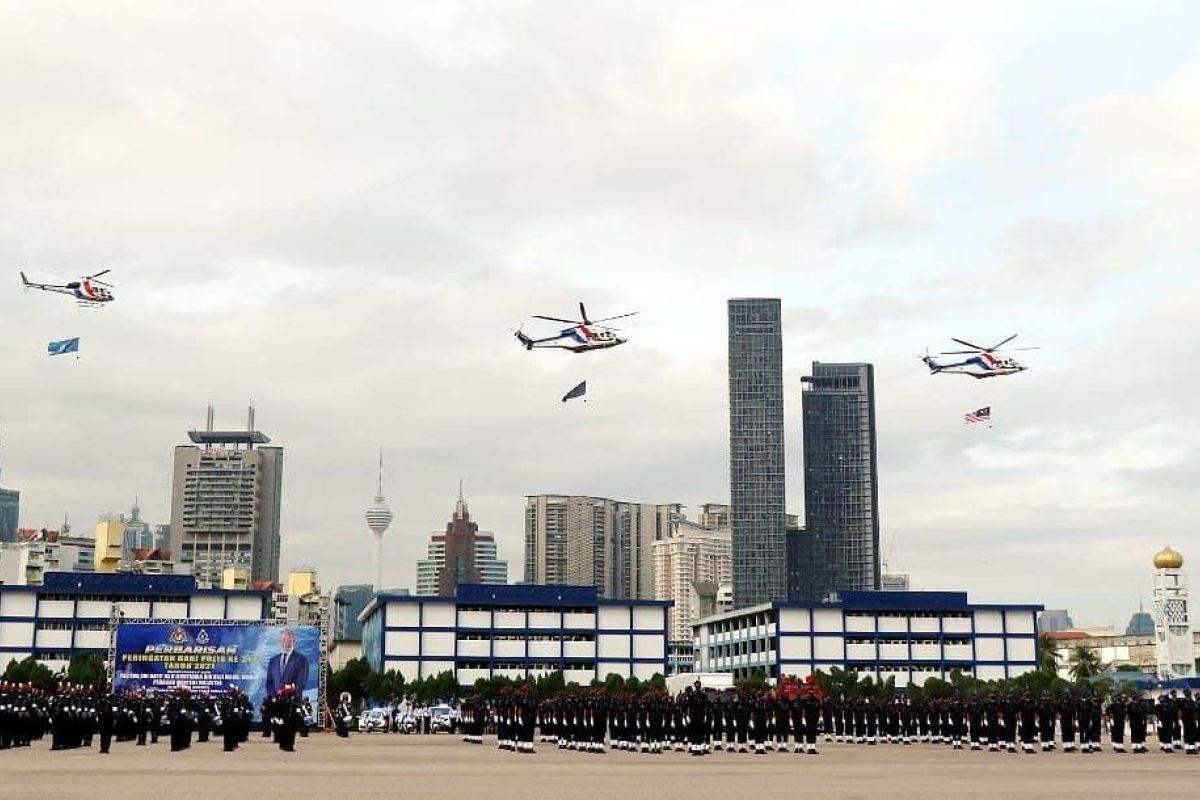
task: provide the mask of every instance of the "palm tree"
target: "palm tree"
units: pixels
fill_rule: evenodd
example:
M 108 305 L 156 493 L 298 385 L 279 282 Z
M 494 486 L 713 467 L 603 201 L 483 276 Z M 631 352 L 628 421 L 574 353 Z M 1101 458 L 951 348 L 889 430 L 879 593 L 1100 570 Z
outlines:
M 1050 675 L 1056 675 L 1058 671 L 1058 660 L 1056 643 L 1048 635 L 1044 633 L 1039 636 L 1038 642 L 1039 658 L 1039 670 Z
M 1096 651 L 1084 645 L 1078 645 L 1071 650 L 1069 669 L 1072 679 L 1077 682 L 1083 681 L 1102 672 L 1104 667 Z

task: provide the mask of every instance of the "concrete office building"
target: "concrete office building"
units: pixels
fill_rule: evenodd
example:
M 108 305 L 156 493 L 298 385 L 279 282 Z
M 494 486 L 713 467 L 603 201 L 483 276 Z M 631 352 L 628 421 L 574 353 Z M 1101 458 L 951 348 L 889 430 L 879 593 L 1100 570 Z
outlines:
M 671 642 L 687 642 L 689 651 L 693 623 L 698 619 L 718 613 L 718 596 L 721 588 L 732 584 L 732 542 L 729 527 L 709 527 L 680 518 L 669 537 L 653 543 L 655 586 L 655 599 L 672 602 L 668 630 Z M 714 520 L 714 515 L 702 514 L 701 519 Z
M 254 408 L 250 409 L 247 431 L 214 431 L 212 407 L 208 409 L 207 430 L 188 433 L 193 444 L 175 447 L 170 532 L 173 557 L 190 566 L 193 574 L 202 582 L 219 586 L 225 566 L 248 567 L 251 583 L 279 581 L 280 530 L 283 448 L 263 446 L 271 440 L 263 433 L 254 429 Z
M 697 672 L 729 672 L 743 678 L 760 669 L 772 680 L 786 674 L 802 678 L 835 667 L 880 681 L 894 678 L 897 687 L 922 684 L 930 677 L 947 679 L 954 670 L 986 680 L 1009 678 L 1038 669 L 1036 617 L 1041 605 L 970 604 L 965 592 L 886 592 L 842 592 L 837 602 L 769 603 L 699 620 L 694 627 Z
M 658 505 L 633 503 L 589 496 L 537 495 L 527 497 L 526 510 L 524 583 L 540 585 L 588 585 L 596 587 L 602 597 L 609 599 L 650 599 L 654 597 L 653 542 L 668 537 L 681 506 L 677 504 Z
M 267 619 L 269 593 L 262 591 L 229 591 L 199 588 L 192 577 L 175 575 L 159 576 L 48 572 L 42 586 L 0 586 L 0 673 L 10 660 L 22 660 L 31 656 L 54 671 L 65 670 L 73 653 L 84 652 L 108 657 L 109 629 L 114 610 L 120 611 L 128 620 L 218 620 L 259 621 Z
M 730 478 L 733 556 L 733 590 L 735 606 L 740 607 L 787 599 L 788 591 L 785 491 L 785 439 L 783 393 L 781 304 L 778 298 L 741 298 L 728 301 L 728 369 L 730 420 Z
M 793 600 L 819 600 L 833 592 L 876 590 L 882 586 L 879 540 L 878 480 L 873 365 L 858 363 L 837 364 L 813 362 L 811 375 L 802 377 L 803 442 L 806 527 L 792 543 L 789 595 Z
M 331 599 L 328 593 L 321 590 L 318 583 L 316 570 L 308 567 L 290 570 L 286 581 L 271 597 L 271 618 L 277 622 L 298 625 L 314 625 L 324 629 L 329 618 Z
M 472 520 L 460 486 L 459 498 L 445 531 L 432 534 L 426 558 L 417 562 L 416 595 L 429 595 L 454 596 L 459 583 L 506 584 L 508 580 L 507 562 L 499 559 L 494 534 L 488 531 L 480 531 L 477 524 Z
M 0 543 L 0 585 L 35 586 L 42 585 L 46 573 L 60 571 L 60 548 L 57 542 L 39 539 L 29 541 Z
M 359 618 L 363 625 L 362 653 L 374 671 L 396 670 L 409 680 L 433 676 L 451 670 L 461 686 L 472 686 L 478 678 L 505 677 L 522 680 L 561 670 L 567 682 L 584 685 L 612 674 L 643 679 L 668 672 L 666 617 L 669 602 L 638 600 L 603 600 L 592 586 L 504 586 L 461 584 L 456 597 L 378 595 Z

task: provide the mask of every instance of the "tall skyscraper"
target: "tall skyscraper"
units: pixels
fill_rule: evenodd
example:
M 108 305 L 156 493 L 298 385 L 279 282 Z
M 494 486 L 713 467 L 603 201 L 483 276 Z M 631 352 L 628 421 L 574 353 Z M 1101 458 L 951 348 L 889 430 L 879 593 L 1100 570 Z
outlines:
M 785 494 L 785 439 L 783 392 L 781 303 L 776 298 L 741 298 L 728 301 L 728 369 L 730 417 L 730 482 L 734 604 L 739 607 L 786 599 L 788 594 Z
M 134 550 L 154 548 L 154 537 L 150 527 L 140 516 L 141 511 L 136 497 L 129 517 L 124 520 L 124 529 L 122 543 L 122 561 L 130 561 Z
M 206 430 L 188 432 L 193 444 L 175 447 L 170 531 L 173 558 L 191 566 L 194 576 L 214 586 L 221 586 L 222 570 L 228 566 L 248 568 L 251 582 L 279 582 L 281 493 L 282 487 L 283 448 L 262 446 L 271 442 L 265 434 L 254 429 L 254 410 L 251 406 L 246 431 L 219 431 L 213 429 L 213 410 L 209 406 Z
M 1073 629 L 1075 625 L 1067 609 L 1046 609 L 1038 616 L 1038 633 L 1053 633 Z
M 602 597 L 612 599 L 654 599 L 654 588 L 652 543 L 670 535 L 674 518 L 681 511 L 678 504 L 640 504 L 588 496 L 538 495 L 527 497 L 526 512 L 524 582 L 532 584 L 594 585 Z
M 382 489 L 383 454 L 381 449 L 379 457 L 378 488 L 374 501 L 367 509 L 365 517 L 369 529 L 376 540 L 376 584 L 380 592 L 384 592 L 383 573 L 383 536 L 393 519 L 393 514 L 386 502 Z
M 20 494 L 18 490 L 0 488 L 0 543 L 17 541 L 16 533 L 19 522 L 19 512 Z M 0 478 L 2 478 L 2 470 L 0 470 Z
M 670 640 L 692 642 L 691 623 L 700 618 L 717 613 L 721 588 L 730 586 L 732 579 L 732 546 L 730 530 L 727 523 L 728 515 L 710 512 L 711 504 L 705 506 L 698 523 L 679 518 L 670 537 L 653 542 L 655 587 L 655 600 L 671 600 L 674 604 L 668 612 L 668 636 Z M 719 524 L 723 516 L 725 525 Z
M 808 577 L 788 593 L 795 600 L 818 600 L 832 592 L 880 589 L 881 581 L 873 365 L 862 363 L 840 364 L 813 362 L 811 375 L 802 377 L 803 441 L 807 552 L 812 568 L 801 571 Z
M 494 535 L 487 531 L 480 531 L 477 524 L 472 521 L 460 485 L 460 492 L 452 517 L 444 533 L 434 533 L 429 544 L 427 558 L 419 561 L 417 567 L 416 595 L 456 596 L 459 583 L 506 584 L 508 579 L 507 561 L 499 560 Z
M 374 587 L 368 584 L 339 586 L 334 595 L 333 622 L 333 633 L 332 637 L 334 641 L 362 641 L 362 624 L 358 621 L 358 617 L 376 595 Z

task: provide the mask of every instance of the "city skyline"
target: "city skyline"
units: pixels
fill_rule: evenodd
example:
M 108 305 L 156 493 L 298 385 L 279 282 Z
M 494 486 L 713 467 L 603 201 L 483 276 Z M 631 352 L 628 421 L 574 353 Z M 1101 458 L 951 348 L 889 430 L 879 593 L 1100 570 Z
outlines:
M 0 399 L 4 487 L 21 491 L 21 527 L 56 527 L 67 513 L 81 532 L 137 494 L 147 520 L 168 519 L 172 447 L 206 400 L 230 409 L 255 399 L 264 429 L 289 449 L 281 519 L 282 565 L 318 564 L 326 584 L 371 582 L 372 541 L 362 522 L 380 443 L 389 451 L 388 499 L 398 515 L 385 544 L 386 584 L 404 586 L 460 475 L 511 565 L 521 552 L 525 495 L 545 491 L 695 504 L 728 499 L 728 427 L 724 311 L 729 297 L 782 297 L 785 412 L 796 425 L 802 372 L 812 360 L 875 364 L 882 532 L 894 571 L 911 573 L 914 588 L 969 590 L 972 597 L 1070 608 L 1079 623 L 1127 621 L 1134 590 L 1148 591 L 1143 554 L 1195 538 L 1200 439 L 1191 418 L 1200 280 L 1193 269 L 1197 142 L 1185 134 L 1200 104 L 1196 7 L 1163 6 L 1153 15 L 1086 6 L 1087 25 L 1034 4 L 968 9 L 946 3 L 923 15 L 883 5 L 868 16 L 834 7 L 799 16 L 774 7 L 757 16 L 667 4 L 568 11 L 445 7 L 443 15 L 369 14 L 332 6 L 286 22 L 294 48 L 277 48 L 275 15 L 247 8 L 236 37 L 218 10 L 22 9 L 20 25 L 2 29 L 5 97 L 22 123 L 0 131 L 10 169 L 0 187 L 0 327 L 6 388 Z M 523 351 L 511 335 L 530 314 L 573 308 L 582 300 L 590 310 L 641 311 L 622 325 L 628 344 L 588 356 Z M 1013 334 L 1043 350 L 1021 355 L 1028 372 L 989 381 L 928 373 L 916 356 Z M 110 268 L 117 301 L 85 312 L 60 297 L 21 290 L 17 270 L 59 279 Z M 791 427 L 786 450 L 788 512 L 802 513 L 803 457 Z M 46 342 L 80 335 L 80 359 L 48 359 Z M 990 405 L 993 427 L 963 426 L 963 413 Z M 564 391 L 586 377 L 589 403 L 559 403 Z

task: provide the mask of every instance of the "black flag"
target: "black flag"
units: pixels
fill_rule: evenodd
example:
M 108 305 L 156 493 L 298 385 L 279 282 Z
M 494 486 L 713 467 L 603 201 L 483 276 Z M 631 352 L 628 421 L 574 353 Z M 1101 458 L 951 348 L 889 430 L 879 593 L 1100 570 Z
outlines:
M 587 384 L 586 380 L 581 382 L 564 395 L 562 399 L 564 403 L 571 399 L 584 396 L 586 395 L 587 388 Z

